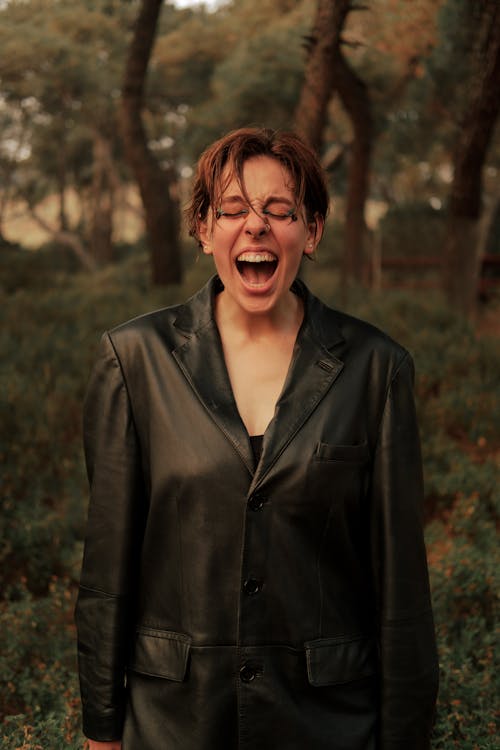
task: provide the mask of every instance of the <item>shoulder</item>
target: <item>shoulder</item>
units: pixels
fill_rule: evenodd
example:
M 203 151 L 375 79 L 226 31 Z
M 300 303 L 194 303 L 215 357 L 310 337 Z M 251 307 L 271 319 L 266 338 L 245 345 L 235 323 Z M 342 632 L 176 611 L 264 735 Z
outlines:
M 307 314 L 316 328 L 322 336 L 329 338 L 337 336 L 352 344 L 377 348 L 397 356 L 403 356 L 408 353 L 405 348 L 385 332 L 371 323 L 330 306 L 314 295 L 301 281 L 298 289 L 304 298 Z
M 332 315 L 345 340 L 358 345 L 368 347 L 385 353 L 389 356 L 400 358 L 408 355 L 406 348 L 399 343 L 384 331 L 367 321 L 337 310 L 331 309 Z
M 371 323 L 329 306 L 314 295 L 304 286 L 307 310 L 313 329 L 322 342 L 341 359 L 355 361 L 360 364 L 364 362 L 375 368 L 382 368 L 394 372 L 407 363 L 411 370 L 413 366 L 412 359 L 407 349 L 382 330 Z
M 216 281 L 213 277 L 206 285 L 185 302 L 166 307 L 138 316 L 111 329 L 105 334 L 118 355 L 123 356 L 140 351 L 151 352 L 153 347 L 161 346 L 162 351 L 166 349 L 172 351 L 182 344 L 212 317 L 212 301 Z
M 118 325 L 110 329 L 107 333 L 113 341 L 122 341 L 131 338 L 147 336 L 159 331 L 163 331 L 172 327 L 174 323 L 181 305 L 174 305 L 145 313 L 133 318 Z
M 104 333 L 103 339 L 108 341 L 114 350 L 116 355 L 120 358 L 140 349 L 147 348 L 155 341 L 160 341 L 172 348 L 176 346 L 173 338 L 174 324 L 176 316 L 175 310 L 179 306 L 172 306 L 147 313 L 136 317 L 112 328 Z
M 368 322 L 339 311 L 333 311 L 339 328 L 344 338 L 344 352 L 359 361 L 363 361 L 368 364 L 373 377 L 380 378 L 389 382 L 399 375 L 404 378 L 414 379 L 414 365 L 412 357 L 408 350 L 385 332 Z

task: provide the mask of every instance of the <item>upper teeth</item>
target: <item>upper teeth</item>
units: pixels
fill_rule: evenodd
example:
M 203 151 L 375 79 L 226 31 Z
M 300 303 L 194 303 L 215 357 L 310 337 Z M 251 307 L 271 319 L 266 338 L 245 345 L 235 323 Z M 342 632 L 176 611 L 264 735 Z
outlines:
M 265 262 L 272 262 L 276 261 L 276 257 L 272 253 L 266 252 L 261 252 L 259 253 L 246 251 L 239 255 L 237 259 L 239 261 L 250 262 L 254 263 Z

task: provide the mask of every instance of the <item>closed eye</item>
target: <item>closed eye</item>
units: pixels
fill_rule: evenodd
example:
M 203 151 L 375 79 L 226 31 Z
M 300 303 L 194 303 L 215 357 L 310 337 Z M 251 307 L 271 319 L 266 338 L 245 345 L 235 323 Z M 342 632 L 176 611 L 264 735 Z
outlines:
M 295 220 L 296 218 L 295 209 L 292 208 L 287 210 L 279 208 L 267 208 L 262 211 L 262 215 L 278 220 L 283 220 L 290 219 Z
M 216 212 L 216 218 L 218 219 L 223 216 L 229 218 L 239 218 L 247 216 L 249 212 L 248 209 L 242 209 L 230 211 L 224 210 L 219 208 Z

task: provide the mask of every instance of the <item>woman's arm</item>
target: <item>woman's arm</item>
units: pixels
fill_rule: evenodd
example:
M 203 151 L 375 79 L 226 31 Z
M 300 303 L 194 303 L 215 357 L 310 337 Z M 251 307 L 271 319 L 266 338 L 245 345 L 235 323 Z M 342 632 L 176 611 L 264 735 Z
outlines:
M 89 513 L 81 580 L 75 616 L 78 634 L 78 657 L 83 713 L 83 734 L 105 741 L 121 736 L 125 710 L 125 668 L 134 631 L 134 613 L 138 557 L 142 538 L 144 503 L 143 481 L 139 445 L 126 385 L 121 366 L 110 338 L 106 333 L 101 342 L 100 355 L 91 375 L 84 406 L 84 443 L 90 489 Z
M 381 662 L 381 750 L 428 750 L 434 714 L 438 680 L 438 666 L 422 524 L 423 488 L 420 446 L 413 395 L 413 364 L 409 355 L 405 355 L 400 362 L 389 388 L 380 426 L 375 456 L 372 490 L 372 542 L 373 564 L 378 603 Z
M 122 746 L 121 741 L 111 742 L 102 742 L 91 740 L 87 740 L 86 750 L 121 750 Z

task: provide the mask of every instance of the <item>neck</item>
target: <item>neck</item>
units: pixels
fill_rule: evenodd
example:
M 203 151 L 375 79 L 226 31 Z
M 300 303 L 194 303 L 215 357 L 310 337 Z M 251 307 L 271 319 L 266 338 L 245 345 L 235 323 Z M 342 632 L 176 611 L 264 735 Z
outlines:
M 235 304 L 231 298 L 223 291 L 215 299 L 215 318 L 220 329 L 230 330 L 242 337 L 253 340 L 291 333 L 296 334 L 303 320 L 303 307 L 302 300 L 295 294 L 291 292 L 283 299 L 280 305 L 264 312 L 253 312 L 247 311 Z

